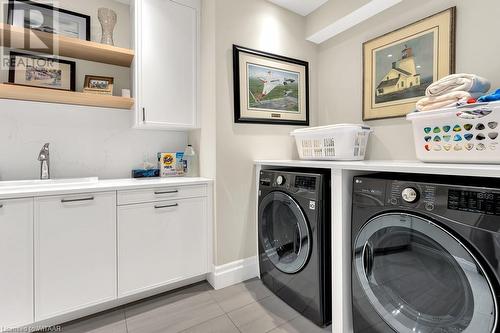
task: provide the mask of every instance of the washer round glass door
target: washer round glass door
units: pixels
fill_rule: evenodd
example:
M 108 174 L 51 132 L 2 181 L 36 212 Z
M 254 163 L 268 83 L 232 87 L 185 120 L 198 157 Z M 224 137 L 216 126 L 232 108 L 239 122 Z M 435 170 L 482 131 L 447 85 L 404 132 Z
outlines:
M 400 333 L 433 333 L 438 332 L 487 333 L 494 332 L 497 324 L 497 305 L 492 286 L 485 271 L 476 259 L 457 238 L 435 223 L 417 216 L 401 213 L 392 213 L 378 216 L 370 220 L 359 233 L 354 244 L 354 268 L 357 276 L 368 299 L 378 314 L 391 328 Z
M 306 218 L 297 202 L 287 194 L 279 191 L 274 191 L 265 196 L 259 207 L 259 232 L 261 241 L 267 256 L 277 269 L 285 273 L 292 274 L 296 273 L 304 267 L 307 261 L 311 247 L 311 243 L 310 234 Z

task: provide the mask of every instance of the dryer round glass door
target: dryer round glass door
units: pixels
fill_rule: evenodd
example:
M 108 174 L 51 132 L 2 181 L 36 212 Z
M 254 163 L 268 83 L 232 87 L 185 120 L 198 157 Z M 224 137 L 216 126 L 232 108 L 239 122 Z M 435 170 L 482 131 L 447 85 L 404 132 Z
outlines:
M 391 328 L 400 333 L 460 332 L 465 333 L 494 332 L 497 324 L 497 306 L 491 282 L 481 264 L 460 240 L 432 221 L 416 216 L 400 213 L 392 213 L 378 216 L 369 221 L 358 234 L 354 246 L 354 267 L 355 275 L 363 287 L 363 291 L 378 314 Z
M 277 269 L 285 273 L 294 274 L 301 270 L 307 262 L 311 247 L 310 233 L 307 221 L 300 207 L 296 201 L 286 193 L 276 191 L 268 194 L 261 202 L 259 209 L 259 236 L 267 256 Z

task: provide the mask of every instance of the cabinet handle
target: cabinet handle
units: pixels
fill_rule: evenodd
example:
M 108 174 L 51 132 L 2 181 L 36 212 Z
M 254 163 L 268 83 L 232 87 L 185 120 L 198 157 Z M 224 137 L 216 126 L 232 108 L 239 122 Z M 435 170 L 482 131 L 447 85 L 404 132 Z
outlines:
M 61 203 L 67 203 L 78 202 L 89 201 L 93 201 L 94 199 L 93 195 L 92 197 L 81 198 L 77 199 L 63 199 L 62 198 Z
M 177 204 L 165 205 L 157 205 L 156 204 L 155 209 L 161 209 L 170 208 L 177 207 L 180 205 L 176 203 Z
M 175 194 L 179 192 L 178 190 L 174 190 L 170 191 L 155 191 L 154 194 L 156 195 L 171 194 Z
M 142 114 L 143 122 L 146 122 L 146 111 L 144 106 L 142 109 Z

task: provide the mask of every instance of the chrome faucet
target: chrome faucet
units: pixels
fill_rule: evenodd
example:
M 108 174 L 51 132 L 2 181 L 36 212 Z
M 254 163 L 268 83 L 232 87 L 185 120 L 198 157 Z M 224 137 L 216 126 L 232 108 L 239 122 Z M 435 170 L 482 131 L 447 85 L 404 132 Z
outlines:
M 40 179 L 42 180 L 46 180 L 50 179 L 50 154 L 49 147 L 50 143 L 46 143 L 42 148 L 39 154 L 38 159 L 41 163 L 40 172 Z

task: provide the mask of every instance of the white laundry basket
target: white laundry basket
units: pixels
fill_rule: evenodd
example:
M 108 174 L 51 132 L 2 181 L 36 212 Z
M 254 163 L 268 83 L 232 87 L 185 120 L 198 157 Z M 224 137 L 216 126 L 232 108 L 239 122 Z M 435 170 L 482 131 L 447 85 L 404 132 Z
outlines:
M 418 159 L 425 162 L 452 162 L 475 163 L 500 163 L 500 157 L 500 102 L 493 103 L 482 103 L 466 105 L 461 107 L 422 112 L 416 112 L 408 115 L 407 119 L 412 121 L 416 151 Z
M 339 124 L 334 125 L 310 128 L 296 130 L 291 133 L 295 138 L 300 159 L 309 160 L 364 160 L 369 136 L 371 132 L 371 128 L 367 126 L 354 124 Z

